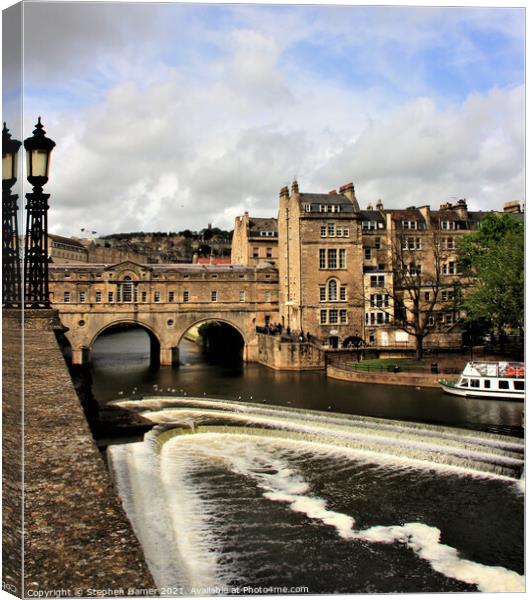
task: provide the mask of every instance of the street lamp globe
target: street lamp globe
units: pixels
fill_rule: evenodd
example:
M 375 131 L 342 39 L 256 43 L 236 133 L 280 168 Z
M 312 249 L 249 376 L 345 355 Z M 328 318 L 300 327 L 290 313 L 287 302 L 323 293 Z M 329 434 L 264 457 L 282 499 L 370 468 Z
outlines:
M 27 180 L 35 187 L 42 187 L 48 181 L 50 157 L 51 151 L 56 146 L 55 142 L 45 136 L 45 132 L 41 120 L 40 116 L 32 137 L 27 138 L 24 142 L 24 146 L 26 150 L 27 166 Z
M 2 138 L 2 181 L 3 189 L 10 189 L 17 179 L 18 157 L 18 151 L 21 145 L 20 141 L 11 138 L 11 136 L 5 122 L 3 123 Z

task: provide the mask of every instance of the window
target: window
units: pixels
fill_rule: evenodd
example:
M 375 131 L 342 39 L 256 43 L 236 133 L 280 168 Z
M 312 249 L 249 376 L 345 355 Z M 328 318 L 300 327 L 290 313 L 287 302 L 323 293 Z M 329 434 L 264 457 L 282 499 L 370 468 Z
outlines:
M 211 301 L 213 302 L 217 302 L 218 298 L 217 291 L 213 290 L 212 292 L 211 290 Z
M 385 276 L 383 275 L 371 275 L 370 278 L 370 286 L 373 287 L 383 287 L 385 284 Z
M 375 221 L 362 221 L 362 230 L 376 230 L 377 228 L 377 222 Z
M 271 302 L 271 293 L 270 291 L 266 291 L 265 294 L 265 302 Z
M 146 303 L 147 301 L 147 291 L 142 291 L 141 294 L 141 299 L 142 303 Z
M 424 298 L 425 302 L 429 302 L 430 300 L 430 292 L 424 292 Z
M 455 241 L 453 237 L 450 237 L 446 238 L 442 238 L 442 248 L 447 250 L 451 250 L 455 249 Z
M 370 306 L 373 307 L 386 307 L 386 309 L 389 305 L 389 295 L 387 294 L 371 294 L 370 297 Z
M 509 381 L 507 380 L 499 380 L 498 383 L 498 389 L 502 390 L 508 390 L 509 388 Z
M 320 249 L 319 252 L 319 268 L 321 269 L 325 269 L 326 267 L 326 250 L 322 249 Z
M 184 290 L 183 293 L 183 302 L 185 303 L 189 302 L 189 292 L 188 290 Z
M 489 379 L 485 379 L 483 382 L 483 384 L 484 388 L 489 389 L 490 389 L 491 385 L 491 381 Z
M 325 302 L 326 300 L 326 287 L 324 286 L 320 286 L 319 290 L 319 294 L 320 302 Z
M 337 267 L 337 250 L 335 249 L 330 249 L 327 251 L 328 265 L 328 269 L 336 269 Z
M 343 229 L 340 227 L 336 227 L 335 233 L 336 237 L 343 237 Z
M 522 391 L 526 388 L 525 387 L 524 381 L 515 381 L 513 382 L 514 386 L 514 389 L 518 391 Z
M 258 258 L 259 256 L 259 248 L 255 247 L 253 247 L 252 253 L 252 257 L 254 258 Z
M 79 301 L 80 303 L 84 303 L 86 300 L 86 292 L 79 292 Z
M 328 224 L 327 229 L 328 238 L 329 237 L 334 237 L 335 235 L 335 225 L 333 224 Z
M 347 287 L 345 286 L 341 286 L 340 289 L 340 301 L 346 301 L 347 299 Z
M 443 273 L 444 275 L 455 274 L 457 273 L 457 264 L 455 261 L 451 261 L 443 264 Z
M 239 292 L 239 301 L 241 302 L 245 302 L 245 290 L 244 292 L 243 290 Z
M 175 294 L 175 292 L 173 291 L 169 291 L 168 296 L 168 302 L 174 302 Z
M 412 263 L 409 264 L 409 274 L 412 275 L 421 275 L 422 271 L 422 265 L 418 264 L 412 262 Z
M 344 324 L 347 323 L 347 310 L 345 309 L 341 309 L 340 312 L 340 322 Z
M 327 320 L 327 310 L 320 310 L 320 324 L 326 324 Z
M 321 237 L 326 237 L 327 235 L 327 227 L 324 225 L 320 227 L 320 233 Z
M 266 257 L 268 258 L 272 258 L 272 249 L 273 248 L 269 247 L 267 248 L 266 249 Z
M 375 237 L 374 240 L 374 245 L 375 249 L 381 249 L 381 238 L 379 237 Z
M 70 273 L 66 273 L 65 271 L 64 277 L 66 278 L 70 278 Z
M 108 294 L 108 302 L 110 303 L 114 302 L 114 293 L 111 291 L 109 291 Z
M 347 228 L 343 228 L 343 237 L 349 237 L 349 229 Z
M 66 303 L 70 303 L 70 298 L 71 296 L 69 291 L 65 291 L 63 295 L 63 302 Z
M 364 256 L 365 260 L 369 260 L 372 258 L 372 254 L 371 249 L 370 247 L 365 247 L 364 250 Z
M 132 302 L 132 285 L 133 287 L 132 281 L 130 276 L 124 277 L 124 281 L 121 285 L 122 301 L 128 303 Z
M 460 386 L 463 387 L 468 387 L 469 381 L 467 378 L 465 378 L 461 380 Z
M 345 269 L 346 267 L 346 250 L 344 249 L 340 249 L 339 252 L 339 268 L 341 269 Z
M 100 291 L 96 291 L 95 294 L 95 299 L 96 303 L 101 303 L 102 301 L 102 292 Z
M 337 301 L 337 281 L 335 280 L 330 280 L 328 284 L 328 301 Z
M 338 310 L 336 309 L 331 309 L 329 312 L 329 323 L 332 324 L 337 324 L 338 322 Z
M 311 204 L 305 204 L 305 211 L 307 212 L 311 212 Z
M 154 294 L 154 301 L 155 303 L 159 303 L 160 301 L 160 291 L 155 291 Z
M 480 380 L 478 379 L 471 379 L 470 382 L 470 387 L 477 388 L 481 387 L 480 386 Z
M 417 221 L 413 221 L 403 220 L 402 223 L 402 228 L 405 229 L 414 230 L 418 229 L 418 223 Z

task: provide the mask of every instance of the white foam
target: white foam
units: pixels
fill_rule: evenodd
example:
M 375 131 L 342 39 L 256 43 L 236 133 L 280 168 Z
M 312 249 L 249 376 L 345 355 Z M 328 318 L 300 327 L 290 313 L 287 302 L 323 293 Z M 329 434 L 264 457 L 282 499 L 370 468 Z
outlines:
M 262 438 L 253 443 L 249 436 L 210 433 L 174 438 L 170 441 L 171 445 L 190 443 L 200 445 L 201 453 L 223 461 L 231 470 L 257 481 L 259 487 L 264 490 L 263 496 L 273 501 L 287 503 L 291 509 L 334 528 L 342 539 L 362 540 L 372 543 L 402 543 L 422 559 L 427 561 L 434 570 L 450 578 L 477 585 L 479 590 L 485 592 L 524 592 L 524 577 L 503 567 L 485 565 L 461 558 L 455 548 L 440 543 L 440 530 L 422 523 L 408 523 L 402 526 L 378 526 L 356 531 L 354 517 L 327 509 L 326 500 L 306 494 L 310 489 L 309 484 L 282 461 L 265 452 Z M 273 445 L 280 440 L 272 440 Z

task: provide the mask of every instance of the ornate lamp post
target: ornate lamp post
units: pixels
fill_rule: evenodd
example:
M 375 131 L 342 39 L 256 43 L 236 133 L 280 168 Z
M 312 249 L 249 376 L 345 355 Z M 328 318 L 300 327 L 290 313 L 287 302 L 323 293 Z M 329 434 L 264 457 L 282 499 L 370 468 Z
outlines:
M 17 180 L 18 152 L 21 142 L 12 138 L 4 121 L 2 133 L 2 205 L 3 229 L 2 266 L 3 270 L 2 281 L 2 306 L 8 308 L 21 307 L 21 281 L 17 213 L 18 208 L 17 203 L 18 195 L 11 193 L 11 188 Z
M 42 189 L 48 180 L 50 158 L 50 154 L 55 145 L 51 139 L 46 138 L 40 116 L 32 137 L 26 139 L 24 143 L 27 159 L 27 179 L 33 187 L 33 192 L 26 194 L 27 202 L 27 223 L 26 227 L 24 264 L 25 278 L 25 307 L 30 308 L 49 308 L 48 269 L 48 239 L 47 216 L 49 194 L 44 194 Z

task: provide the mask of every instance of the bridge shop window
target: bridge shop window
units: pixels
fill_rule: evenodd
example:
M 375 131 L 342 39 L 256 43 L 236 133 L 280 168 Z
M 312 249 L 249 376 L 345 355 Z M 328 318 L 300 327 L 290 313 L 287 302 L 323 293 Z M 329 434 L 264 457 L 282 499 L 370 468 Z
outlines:
M 79 292 L 79 302 L 81 303 L 85 303 L 86 299 L 86 292 L 82 291 L 83 292 Z
M 211 292 L 211 301 L 213 302 L 217 302 L 218 298 L 218 296 L 217 291 L 213 290 Z
M 161 298 L 160 291 L 155 291 L 154 294 L 154 301 L 155 303 L 159 303 Z
M 270 291 L 266 291 L 265 294 L 265 302 L 270 303 L 271 301 L 271 293 Z
M 63 295 L 63 302 L 66 303 L 70 303 L 71 295 L 69 291 L 65 291 Z
M 175 294 L 175 292 L 173 291 L 169 291 L 168 296 L 168 302 L 174 302 Z
M 183 302 L 185 303 L 189 302 L 189 292 L 190 291 L 186 290 L 184 291 L 183 292 Z
M 258 258 L 259 256 L 259 248 L 257 247 L 253 247 L 252 252 L 252 257 L 254 258 Z
M 245 302 L 245 291 L 240 291 L 239 296 L 239 301 L 241 302 Z
M 269 247 L 267 248 L 266 249 L 266 257 L 268 258 L 272 258 L 273 254 L 272 253 L 272 249 L 273 248 Z
M 141 294 L 141 299 L 142 303 L 146 303 L 147 301 L 147 291 L 142 291 Z
M 108 294 L 108 301 L 109 303 L 113 303 L 114 301 L 114 293 L 111 291 L 109 291 Z
M 100 291 L 96 291 L 95 294 L 95 299 L 96 303 L 101 303 L 102 301 L 102 292 Z

